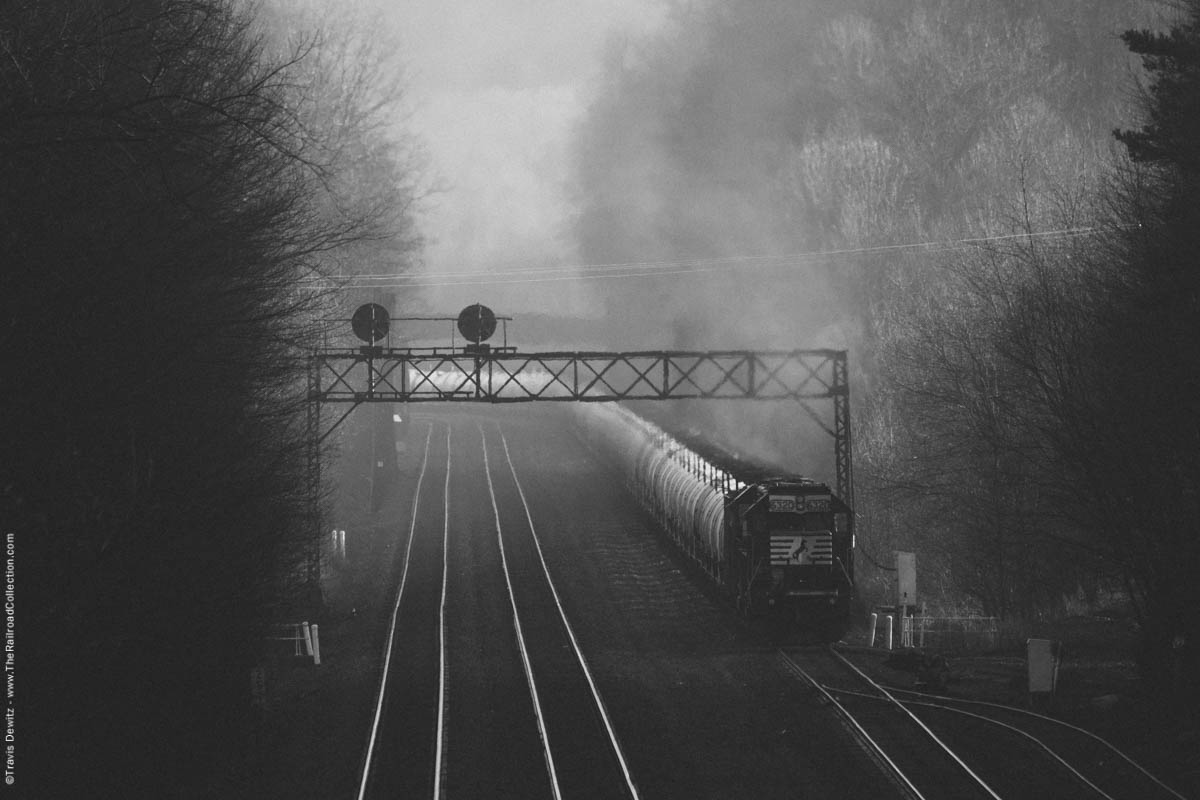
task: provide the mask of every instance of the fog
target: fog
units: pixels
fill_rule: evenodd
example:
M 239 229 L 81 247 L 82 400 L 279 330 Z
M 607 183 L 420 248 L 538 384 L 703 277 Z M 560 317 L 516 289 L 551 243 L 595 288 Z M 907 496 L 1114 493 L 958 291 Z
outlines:
M 534 313 L 606 318 L 611 324 L 603 345 L 634 349 L 677 347 L 797 347 L 846 346 L 845 318 L 831 312 L 824 271 L 798 254 L 815 249 L 804 225 L 793 225 L 778 214 L 787 179 L 762 160 L 761 145 L 780 134 L 779 103 L 790 79 L 754 52 L 775 53 L 793 43 L 795 32 L 779 26 L 780 8 L 747 17 L 760 23 L 735 42 L 718 42 L 701 7 L 658 0 L 615 0 L 577 5 L 546 2 L 466 2 L 445 6 L 418 0 L 374 5 L 396 47 L 395 68 L 403 70 L 408 113 L 396 126 L 417 138 L 427 155 L 425 181 L 435 189 L 421 200 L 417 214 L 424 246 L 413 265 L 396 265 L 415 274 L 395 288 L 425 311 L 449 313 L 479 301 L 504 314 Z
M 499 281 L 512 280 L 512 270 L 570 266 L 581 261 L 570 224 L 574 213 L 568 194 L 573 132 L 598 83 L 606 42 L 649 34 L 661 25 L 666 12 L 662 0 L 607 0 L 577 4 L 531 0 L 473 0 L 448 4 L 408 0 L 383 6 L 403 49 L 414 110 L 409 125 L 424 140 L 440 190 L 425 203 L 420 222 L 428 242 L 421 271 L 430 278 L 421 289 L 429 309 L 450 312 L 479 301 L 502 313 L 598 314 L 591 290 L 559 271 L 551 281 L 488 283 L 494 273 Z
M 419 201 L 416 218 L 425 244 L 394 287 L 403 306 L 446 315 L 477 301 L 513 318 L 508 342 L 524 349 L 561 345 L 623 349 L 848 349 L 855 393 L 868 385 L 879 350 L 881 315 L 905 290 L 905 277 L 994 234 L 1010 233 L 1021 193 L 1034 203 L 1028 225 L 1054 225 L 1045 211 L 1057 188 L 1091 181 L 1122 102 L 1116 87 L 1129 68 L 1114 33 L 1133 20 L 1132 3 L 1107 0 L 1084 13 L 1086 4 L 876 3 L 624 0 L 579 5 L 533 2 L 435 4 L 410 0 L 377 5 L 406 77 L 408 116 L 395 124 L 423 143 L 431 192 Z M 830 442 L 797 408 L 724 403 L 657 410 L 718 439 L 823 478 Z M 587 337 L 557 335 L 545 316 L 588 317 Z M 522 315 L 538 318 L 537 336 L 522 326 Z
M 850 395 L 837 427 L 853 426 L 854 508 L 863 609 L 895 600 L 888 553 L 915 553 L 936 616 L 998 616 L 1018 641 L 1062 620 L 1112 621 L 1123 643 L 1136 630 L 1143 686 L 1119 682 L 1149 709 L 1200 709 L 1200 606 L 1193 588 L 1200 569 L 1200 369 L 1197 365 L 1200 142 L 1200 0 L 503 0 L 234 0 L 230 3 L 26 1 L 0 5 L 4 272 L 7 353 L 17 369 L 0 411 L 7 424 L 2 496 L 27 658 L 21 681 L 20 781 L 47 781 L 43 796 L 231 796 L 268 761 L 295 782 L 340 780 L 342 772 L 289 747 L 306 739 L 325 746 L 354 715 L 334 708 L 346 676 L 365 686 L 361 658 L 394 586 L 400 515 L 415 509 L 425 466 L 379 456 L 423 446 L 410 411 L 376 404 L 343 417 L 362 396 L 322 353 L 359 344 L 345 323 L 356 305 L 373 298 L 397 312 L 386 346 L 450 344 L 460 308 L 485 302 L 508 324 L 493 339 L 525 350 L 846 349 Z M 736 399 L 634 404 L 662 427 L 833 485 L 833 404 Z M 580 450 L 543 425 L 554 406 L 487 412 L 530 442 L 528 466 L 552 467 L 538 493 L 555 515 L 601 519 L 612 495 L 593 491 L 588 511 L 557 502 Z M 331 625 L 327 644 L 351 671 L 293 679 L 261 668 L 271 625 L 305 619 Z M 356 565 L 327 563 L 328 528 L 350 531 Z M 460 388 L 472 370 L 442 363 L 427 384 Z M 1171 714 L 1158 714 L 1174 748 L 1193 743 Z M 623 555 L 588 570 L 628 569 Z M 352 771 L 356 758 L 325 759 Z
M 449 313 L 476 301 L 513 316 L 509 340 L 529 350 L 549 343 L 522 337 L 521 312 L 601 318 L 594 340 L 570 344 L 629 349 L 756 347 L 778 349 L 848 346 L 848 317 L 838 312 L 823 269 L 801 258 L 777 258 L 814 249 L 803 228 L 780 223 L 781 176 L 767 173 L 755 143 L 779 132 L 767 115 L 783 89 L 771 65 L 752 53 L 720 52 L 730 44 L 705 40 L 700 12 L 657 0 L 625 0 L 571 5 L 547 2 L 457 3 L 450 8 L 414 0 L 386 6 L 403 50 L 414 113 L 408 123 L 429 150 L 431 168 L 442 189 L 424 203 L 420 222 L 427 243 L 418 272 L 424 309 Z M 763 444 L 779 439 L 774 427 L 795 425 L 804 415 L 791 408 L 755 409 L 748 425 L 730 424 L 728 438 L 799 468 L 814 469 Z M 745 32 L 753 48 L 776 52 L 791 41 L 776 9 L 760 16 L 761 27 Z M 742 420 L 748 410 L 738 404 L 722 403 L 718 409 L 694 405 L 683 415 L 690 426 L 711 428 L 715 420 Z M 815 443 L 824 463 L 833 446 L 818 432 Z M 677 94 L 681 82 L 694 84 L 684 96 Z M 649 79 L 658 86 L 628 85 Z

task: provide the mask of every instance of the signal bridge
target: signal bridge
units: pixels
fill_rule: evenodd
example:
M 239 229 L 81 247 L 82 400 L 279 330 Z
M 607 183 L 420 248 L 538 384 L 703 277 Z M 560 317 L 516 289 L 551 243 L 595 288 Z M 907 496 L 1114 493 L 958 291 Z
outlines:
M 479 304 L 465 308 L 455 321 L 468 344 L 461 348 L 398 348 L 377 344 L 387 338 L 391 318 L 382 306 L 368 303 L 357 310 L 350 325 L 365 346 L 315 351 L 309 359 L 310 482 L 314 499 L 320 488 L 319 443 L 361 403 L 463 402 L 512 403 L 523 402 L 593 402 L 643 400 L 734 400 L 791 401 L 833 439 L 837 492 L 848 505 L 853 504 L 847 351 L 831 349 L 760 351 L 519 352 L 506 344 L 496 348 L 484 343 L 496 331 L 498 319 L 490 309 Z M 321 409 L 326 403 L 346 407 L 330 427 L 321 433 Z
M 475 345 L 462 352 L 445 352 L 438 349 L 362 347 L 352 350 L 318 352 L 313 356 L 315 373 L 310 398 L 325 403 L 453 401 L 518 402 L 541 400 L 568 401 L 707 399 L 812 400 L 840 396 L 845 390 L 838 364 L 844 361 L 845 351 L 825 350 L 764 351 L 518 352 Z

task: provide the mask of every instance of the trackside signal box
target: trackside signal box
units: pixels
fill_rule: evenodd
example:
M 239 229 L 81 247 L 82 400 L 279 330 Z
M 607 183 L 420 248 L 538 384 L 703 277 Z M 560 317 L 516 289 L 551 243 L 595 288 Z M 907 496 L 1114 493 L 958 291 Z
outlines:
M 1045 639 L 1028 639 L 1027 646 L 1028 682 L 1031 705 L 1035 703 L 1035 698 L 1049 698 L 1055 693 L 1058 672 L 1061 659 L 1061 642 Z

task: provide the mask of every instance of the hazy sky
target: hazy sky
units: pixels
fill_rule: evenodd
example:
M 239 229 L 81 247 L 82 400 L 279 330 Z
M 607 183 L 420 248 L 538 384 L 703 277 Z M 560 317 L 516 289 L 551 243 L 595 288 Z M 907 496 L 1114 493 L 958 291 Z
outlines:
M 392 16 L 404 47 L 416 109 L 413 125 L 426 142 L 436 171 L 448 189 L 430 202 L 422 226 L 430 241 L 425 254 L 426 268 L 431 274 L 488 271 L 577 263 L 577 257 L 563 226 L 569 212 L 566 193 L 570 129 L 588 102 L 606 43 L 612 36 L 653 32 L 664 20 L 663 0 L 452 0 L 395 0 L 382 4 Z M 587 304 L 587 288 L 575 282 L 428 289 L 430 310 L 455 312 L 468 303 L 483 302 L 499 312 L 523 310 L 576 311 Z

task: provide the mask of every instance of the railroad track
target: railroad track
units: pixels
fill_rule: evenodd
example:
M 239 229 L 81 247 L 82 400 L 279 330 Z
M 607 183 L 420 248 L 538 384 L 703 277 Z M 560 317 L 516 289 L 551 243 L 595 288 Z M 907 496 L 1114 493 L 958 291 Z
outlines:
M 1009 707 L 920 694 L 879 685 L 833 648 L 811 648 L 779 654 L 792 670 L 826 696 L 876 761 L 911 798 L 1102 798 L 1106 800 L 1184 800 L 1180 795 L 1098 737 L 1050 718 Z
M 789 651 L 779 650 L 779 655 L 790 669 L 824 696 L 840 715 L 862 747 L 869 751 L 877 764 L 908 797 L 920 800 L 970 800 L 975 799 L 998 800 L 1002 797 L 949 746 L 882 687 L 869 679 L 833 650 L 826 647 L 813 647 Z
M 974 719 L 1006 734 L 1036 742 L 1049 759 L 1062 762 L 1063 766 L 1077 774 L 1079 781 L 1093 788 L 1092 796 L 1114 800 L 1187 800 L 1183 796 L 1110 743 L 1090 732 L 1060 720 L 1030 711 L 1005 705 L 920 693 L 902 689 L 889 690 L 936 730 L 947 718 L 956 716 Z
M 382 673 L 356 796 L 429 798 L 488 797 L 539 798 L 677 796 L 988 798 L 1179 798 L 1148 779 L 1116 770 L 1116 779 L 1080 767 L 1061 731 L 1038 730 L 1043 721 L 1007 720 L 1039 742 L 978 718 L 1014 710 L 970 708 L 872 685 L 828 648 L 792 648 L 778 652 L 724 631 L 721 615 L 707 606 L 668 562 L 656 563 L 652 541 L 622 535 L 635 518 L 611 514 L 613 500 L 595 502 L 594 475 L 587 470 L 560 477 L 568 462 L 547 441 L 521 440 L 510 455 L 506 429 L 473 415 L 434 419 L 423 431 L 411 521 L 396 537 L 403 562 L 387 630 Z M 847 720 L 842 726 L 792 676 L 804 675 Z M 1046 754 L 1048 748 L 1076 767 L 1082 779 Z
M 356 797 L 495 797 L 534 798 L 591 797 L 640 798 L 636 785 L 606 707 L 544 559 L 539 538 L 505 436 L 497 424 L 429 424 L 402 573 L 389 625 L 383 671 Z

